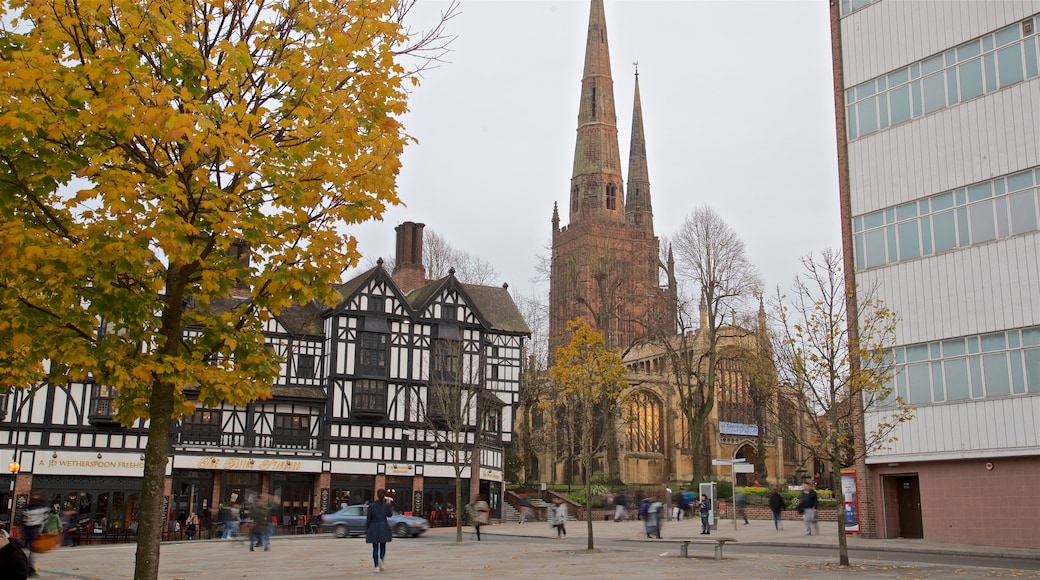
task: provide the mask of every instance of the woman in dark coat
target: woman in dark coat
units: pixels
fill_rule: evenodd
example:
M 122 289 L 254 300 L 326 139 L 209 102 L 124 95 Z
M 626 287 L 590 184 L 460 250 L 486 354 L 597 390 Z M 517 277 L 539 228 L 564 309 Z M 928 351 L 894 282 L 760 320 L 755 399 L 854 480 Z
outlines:
M 386 543 L 392 541 L 392 534 L 388 519 L 393 513 L 392 505 L 386 501 L 385 489 L 377 489 L 377 501 L 368 507 L 366 517 L 366 543 L 372 544 L 373 560 L 376 572 L 381 572 L 386 551 Z

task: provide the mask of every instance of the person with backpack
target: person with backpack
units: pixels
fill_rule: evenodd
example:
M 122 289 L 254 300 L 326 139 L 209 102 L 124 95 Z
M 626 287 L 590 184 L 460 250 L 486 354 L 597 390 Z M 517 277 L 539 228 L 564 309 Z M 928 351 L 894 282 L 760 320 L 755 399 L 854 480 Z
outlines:
M 11 537 L 6 530 L 0 529 L 0 578 L 12 580 L 26 580 L 30 575 L 29 563 L 25 545 L 20 541 Z M 33 569 L 32 576 L 36 575 Z

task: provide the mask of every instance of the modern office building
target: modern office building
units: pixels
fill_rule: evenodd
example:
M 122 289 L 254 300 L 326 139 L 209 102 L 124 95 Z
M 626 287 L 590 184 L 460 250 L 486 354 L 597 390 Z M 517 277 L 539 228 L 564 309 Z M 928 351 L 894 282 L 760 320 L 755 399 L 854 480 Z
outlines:
M 923 538 L 940 542 L 1040 548 L 1040 502 L 1035 489 L 1040 467 L 1040 71 L 1040 0 L 959 1 L 839 0 L 851 217 L 844 248 L 855 253 L 855 279 L 861 292 L 872 288 L 899 317 L 894 355 L 900 369 L 895 385 L 897 393 L 916 407 L 916 418 L 896 428 L 896 440 L 888 449 L 868 454 L 866 487 L 860 497 L 863 531 L 881 538 Z M 865 427 L 868 432 L 887 416 L 884 408 L 867 411 Z

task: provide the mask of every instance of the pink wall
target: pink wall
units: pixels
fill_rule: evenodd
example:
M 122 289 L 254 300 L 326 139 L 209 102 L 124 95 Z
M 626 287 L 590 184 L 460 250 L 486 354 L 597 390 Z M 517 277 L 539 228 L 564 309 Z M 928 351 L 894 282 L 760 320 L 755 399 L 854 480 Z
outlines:
M 877 502 L 885 501 L 883 509 L 877 510 L 879 538 L 899 538 L 898 512 L 893 481 L 881 477 L 887 475 L 917 475 L 919 479 L 924 539 L 947 543 L 1040 549 L 1040 456 L 1021 458 L 998 458 L 910 463 L 872 466 L 871 473 L 877 485 Z M 987 462 L 994 464 L 992 470 L 985 469 Z

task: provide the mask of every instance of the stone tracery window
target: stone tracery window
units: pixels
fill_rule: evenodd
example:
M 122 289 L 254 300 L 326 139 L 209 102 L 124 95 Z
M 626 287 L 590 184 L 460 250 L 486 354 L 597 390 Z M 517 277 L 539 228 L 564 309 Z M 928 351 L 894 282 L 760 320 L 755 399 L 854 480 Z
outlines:
M 630 451 L 637 452 L 663 453 L 663 406 L 661 400 L 653 393 L 649 391 L 639 391 L 632 396 L 629 405 L 629 414 L 631 419 L 628 425 L 628 439 Z

